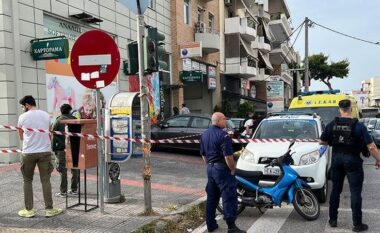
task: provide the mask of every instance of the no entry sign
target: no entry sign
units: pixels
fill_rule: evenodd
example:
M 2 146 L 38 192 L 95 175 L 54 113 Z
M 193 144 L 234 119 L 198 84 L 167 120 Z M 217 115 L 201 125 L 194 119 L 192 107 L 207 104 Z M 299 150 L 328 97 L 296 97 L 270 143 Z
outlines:
M 71 67 L 75 77 L 84 86 L 91 89 L 100 89 L 110 84 L 115 78 L 120 68 L 120 56 L 118 48 L 113 38 L 104 32 L 97 30 L 91 30 L 80 35 L 74 43 L 71 53 Z

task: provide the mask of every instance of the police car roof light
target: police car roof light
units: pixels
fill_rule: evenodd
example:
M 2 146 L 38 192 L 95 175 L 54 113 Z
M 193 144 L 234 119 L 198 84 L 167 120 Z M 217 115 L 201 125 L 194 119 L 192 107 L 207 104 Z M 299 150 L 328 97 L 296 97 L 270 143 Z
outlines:
M 283 112 L 278 112 L 270 113 L 269 112 L 268 117 L 271 116 L 275 116 L 292 115 L 306 115 L 313 116 L 316 114 L 312 111 L 281 111 Z
M 327 90 L 315 91 L 311 91 L 301 92 L 300 96 L 307 96 L 319 94 L 337 94 L 341 92 L 339 89 L 335 89 L 333 90 Z M 300 97 L 299 98 L 300 100 Z

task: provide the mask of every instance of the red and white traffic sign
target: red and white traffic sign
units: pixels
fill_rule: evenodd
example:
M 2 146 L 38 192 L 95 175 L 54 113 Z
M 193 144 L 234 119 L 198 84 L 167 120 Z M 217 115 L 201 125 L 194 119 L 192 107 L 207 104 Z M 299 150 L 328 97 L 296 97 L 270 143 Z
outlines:
M 120 54 L 117 46 L 113 38 L 104 32 L 97 30 L 92 30 L 83 33 L 78 37 L 73 46 L 71 53 L 71 67 L 75 77 L 84 86 L 91 89 L 100 89 L 110 84 L 115 78 L 120 68 Z

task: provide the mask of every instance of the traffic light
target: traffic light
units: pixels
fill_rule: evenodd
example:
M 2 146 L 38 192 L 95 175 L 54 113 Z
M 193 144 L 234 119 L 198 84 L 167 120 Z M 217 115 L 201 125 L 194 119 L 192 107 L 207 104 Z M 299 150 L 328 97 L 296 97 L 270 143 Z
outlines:
M 123 70 L 126 75 L 132 75 L 137 74 L 139 70 L 138 51 L 138 45 L 136 41 L 129 43 L 127 46 L 129 57 L 129 62 L 124 64 Z
M 148 35 L 145 40 L 144 59 L 145 71 L 150 72 L 158 72 L 160 68 L 161 69 L 167 69 L 167 63 L 162 60 L 163 56 L 166 52 L 164 46 L 164 42 L 165 38 L 164 34 L 158 32 L 157 28 L 149 27 L 148 30 Z

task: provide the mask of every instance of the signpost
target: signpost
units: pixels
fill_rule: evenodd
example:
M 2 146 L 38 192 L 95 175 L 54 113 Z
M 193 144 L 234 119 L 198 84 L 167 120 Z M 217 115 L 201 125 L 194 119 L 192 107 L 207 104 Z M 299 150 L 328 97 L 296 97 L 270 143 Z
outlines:
M 75 77 L 84 86 L 91 89 L 96 89 L 96 103 L 97 129 L 97 134 L 101 136 L 102 135 L 101 118 L 101 107 L 100 92 L 99 88 L 103 88 L 111 83 L 117 75 L 120 68 L 120 56 L 118 48 L 113 38 L 104 32 L 97 30 L 91 30 L 80 35 L 74 43 L 71 53 L 71 67 Z M 98 181 L 100 205 L 101 212 L 104 213 L 104 184 L 105 160 L 104 153 L 102 153 L 102 141 L 98 138 L 98 164 L 99 174 Z

